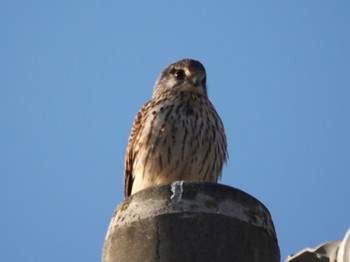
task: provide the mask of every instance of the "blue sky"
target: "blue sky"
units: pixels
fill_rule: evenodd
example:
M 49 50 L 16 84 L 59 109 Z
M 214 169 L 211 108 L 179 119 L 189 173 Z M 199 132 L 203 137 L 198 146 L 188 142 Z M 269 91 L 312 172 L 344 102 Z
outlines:
M 273 217 L 283 258 L 308 246 L 312 247 L 326 241 L 341 239 L 350 225 L 349 191 L 350 177 L 350 2 L 322 0 L 248 1 L 172 1 L 4 1 L 0 1 L 0 115 L 1 119 L 0 142 L 0 261 L 99 261 L 104 238 L 113 210 L 123 198 L 123 162 L 128 137 L 134 117 L 139 109 L 151 96 L 155 80 L 163 67 L 179 59 L 190 57 L 200 60 L 207 68 L 209 96 L 225 124 L 230 157 L 224 171 L 221 183 L 236 187 L 256 197 L 268 207 Z

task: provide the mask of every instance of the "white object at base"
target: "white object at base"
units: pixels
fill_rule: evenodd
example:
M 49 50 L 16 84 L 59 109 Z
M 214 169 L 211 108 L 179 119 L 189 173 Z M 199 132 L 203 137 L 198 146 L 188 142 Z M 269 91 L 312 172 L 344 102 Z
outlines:
M 350 228 L 349 228 L 342 241 L 339 246 L 337 257 L 337 262 L 350 262 Z
M 314 248 L 306 248 L 300 251 L 295 254 L 288 256 L 285 262 L 317 262 L 321 261 L 338 262 L 350 262 L 350 228 L 349 228 L 342 241 L 332 241 L 324 243 Z

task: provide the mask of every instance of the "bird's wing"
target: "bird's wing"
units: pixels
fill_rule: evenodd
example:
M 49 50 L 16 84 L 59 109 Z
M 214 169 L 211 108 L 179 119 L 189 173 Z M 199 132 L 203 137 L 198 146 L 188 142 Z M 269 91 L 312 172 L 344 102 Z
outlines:
M 124 197 L 127 197 L 131 195 L 134 178 L 133 171 L 133 164 L 135 159 L 138 152 L 134 150 L 137 143 L 137 139 L 138 135 L 142 129 L 146 109 L 151 101 L 149 101 L 142 107 L 136 116 L 132 127 L 131 133 L 129 137 L 125 160 L 124 171 Z

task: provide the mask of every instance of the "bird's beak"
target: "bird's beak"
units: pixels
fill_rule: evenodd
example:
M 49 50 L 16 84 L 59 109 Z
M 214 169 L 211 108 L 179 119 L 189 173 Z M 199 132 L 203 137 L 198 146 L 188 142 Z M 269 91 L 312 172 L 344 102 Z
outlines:
M 190 79 L 190 81 L 193 85 L 197 87 L 199 84 L 199 80 L 197 75 L 193 75 Z

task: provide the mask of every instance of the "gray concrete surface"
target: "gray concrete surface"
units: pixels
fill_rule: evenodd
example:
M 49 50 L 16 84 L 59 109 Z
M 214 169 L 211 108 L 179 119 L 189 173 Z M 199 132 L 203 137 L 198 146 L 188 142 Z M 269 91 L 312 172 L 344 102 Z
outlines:
M 120 203 L 114 213 L 107 232 L 102 253 L 102 262 L 171 261 L 209 261 L 280 262 L 280 254 L 275 231 L 270 214 L 266 207 L 253 197 L 237 189 L 219 184 L 183 182 L 178 181 L 172 184 L 148 188 L 133 195 Z

